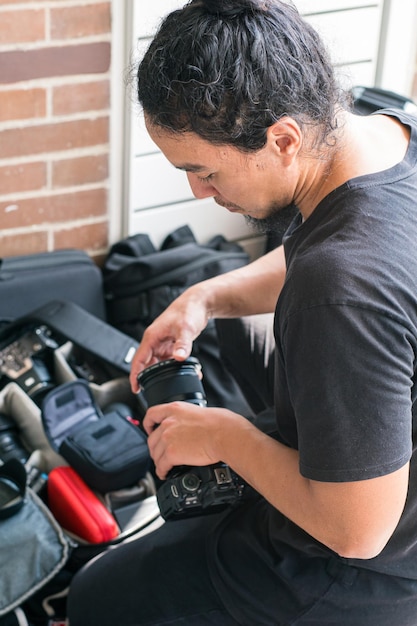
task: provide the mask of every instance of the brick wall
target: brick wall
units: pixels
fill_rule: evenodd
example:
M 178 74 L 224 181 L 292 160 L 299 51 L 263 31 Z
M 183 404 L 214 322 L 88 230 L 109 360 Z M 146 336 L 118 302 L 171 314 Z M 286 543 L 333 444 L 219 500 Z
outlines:
M 105 251 L 108 243 L 109 127 L 110 101 L 111 3 L 95 0 L 0 0 L 0 257 L 71 247 L 81 248 L 98 257 Z

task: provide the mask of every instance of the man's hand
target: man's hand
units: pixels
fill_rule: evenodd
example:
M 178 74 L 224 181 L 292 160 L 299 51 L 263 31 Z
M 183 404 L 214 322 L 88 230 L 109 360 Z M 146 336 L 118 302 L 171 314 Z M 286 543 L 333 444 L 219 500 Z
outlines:
M 132 390 L 135 394 L 139 389 L 137 378 L 139 373 L 156 362 L 171 358 L 181 361 L 187 358 L 191 353 L 193 341 L 207 325 L 208 318 L 206 310 L 201 298 L 196 297 L 192 288 L 179 296 L 146 330 L 143 336 L 138 349 L 132 361 L 130 376 L 130 382 Z
M 149 408 L 144 419 L 143 425 L 148 435 L 148 444 L 151 456 L 155 464 L 158 477 L 164 479 L 171 468 L 180 465 L 186 465 L 201 466 L 213 464 L 221 460 L 216 451 L 216 443 L 225 420 L 232 419 L 245 419 L 225 409 L 208 408 L 197 406 L 191 403 L 177 401 L 172 403 L 162 404 Z

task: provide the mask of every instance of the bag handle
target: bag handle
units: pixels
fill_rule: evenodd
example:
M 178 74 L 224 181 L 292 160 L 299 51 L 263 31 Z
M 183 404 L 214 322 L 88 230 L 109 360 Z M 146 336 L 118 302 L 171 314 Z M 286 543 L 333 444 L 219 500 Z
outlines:
M 140 234 L 133 235 L 119 241 L 112 245 L 109 251 L 108 256 L 116 253 L 133 257 L 138 257 L 156 252 L 156 250 L 149 236 L 146 234 L 138 233 Z
M 188 225 L 183 225 L 172 232 L 165 238 L 161 246 L 160 251 L 165 250 L 189 243 L 198 243 L 191 229 Z

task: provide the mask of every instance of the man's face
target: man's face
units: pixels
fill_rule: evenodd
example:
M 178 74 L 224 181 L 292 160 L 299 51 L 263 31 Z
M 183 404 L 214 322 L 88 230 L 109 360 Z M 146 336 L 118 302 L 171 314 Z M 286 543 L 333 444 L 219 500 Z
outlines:
M 241 214 L 261 230 L 273 229 L 275 221 L 282 222 L 278 215 L 283 211 L 287 214 L 289 205 L 293 213 L 294 182 L 291 177 L 293 171 L 284 165 L 283 161 L 268 144 L 257 152 L 243 153 L 231 145 L 216 146 L 193 133 L 175 134 L 147 123 L 147 128 L 150 136 L 166 157 L 175 167 L 186 172 L 192 191 L 196 198 L 213 197 L 214 201 L 231 212 Z

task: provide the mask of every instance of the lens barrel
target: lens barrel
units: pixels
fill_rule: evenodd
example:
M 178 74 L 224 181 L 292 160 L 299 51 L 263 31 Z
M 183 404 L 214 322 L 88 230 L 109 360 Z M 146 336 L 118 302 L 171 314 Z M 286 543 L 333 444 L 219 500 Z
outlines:
M 200 362 L 194 357 L 190 357 L 183 361 L 177 361 L 173 359 L 166 360 L 155 364 L 142 371 L 138 376 L 138 382 L 147 405 L 150 406 L 171 402 L 178 400 L 184 401 L 201 406 L 207 406 L 205 391 L 200 378 L 201 366 Z
M 29 454 L 20 441 L 19 436 L 19 431 L 14 422 L 10 417 L 0 412 L 0 459 L 4 464 L 11 459 L 17 459 L 23 464 L 28 460 Z

